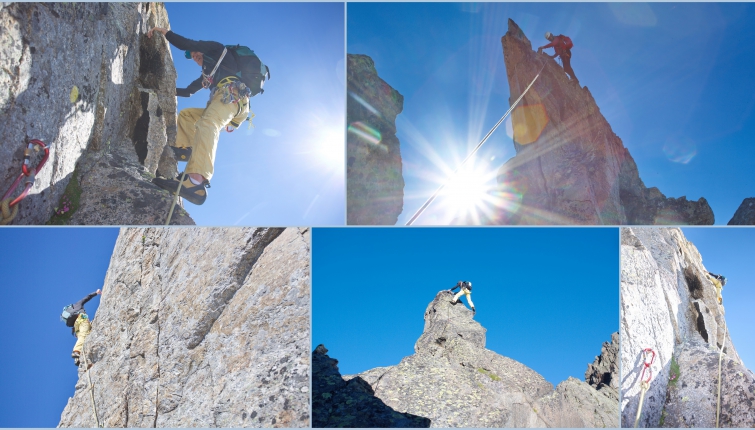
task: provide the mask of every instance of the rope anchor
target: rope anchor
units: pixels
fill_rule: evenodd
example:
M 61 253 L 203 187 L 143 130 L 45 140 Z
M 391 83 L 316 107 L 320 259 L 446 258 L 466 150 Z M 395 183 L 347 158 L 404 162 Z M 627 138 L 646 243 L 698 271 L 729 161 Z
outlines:
M 649 388 L 649 383 L 652 377 L 652 371 L 650 367 L 653 363 L 657 354 L 651 348 L 647 348 L 641 351 L 644 355 L 643 368 L 640 379 L 641 381 L 641 385 L 640 400 L 634 425 L 635 429 L 638 427 L 642 411 L 645 395 Z M 647 358 L 648 353 L 652 354 L 649 362 Z M 645 378 L 645 374 L 646 370 L 648 374 L 647 378 Z
M 49 149 L 44 142 L 36 139 L 31 139 L 24 151 L 24 158 L 20 174 L 14 181 L 2 198 L 0 202 L 0 210 L 2 214 L 0 221 L 0 225 L 8 224 L 14 219 L 18 212 L 18 203 L 26 197 L 34 184 L 36 175 L 43 167 L 49 157 Z M 37 152 L 41 149 L 45 152 L 42 159 L 34 169 L 30 167 L 32 152 Z M 12 200 L 10 196 L 24 178 L 24 189 L 19 196 Z

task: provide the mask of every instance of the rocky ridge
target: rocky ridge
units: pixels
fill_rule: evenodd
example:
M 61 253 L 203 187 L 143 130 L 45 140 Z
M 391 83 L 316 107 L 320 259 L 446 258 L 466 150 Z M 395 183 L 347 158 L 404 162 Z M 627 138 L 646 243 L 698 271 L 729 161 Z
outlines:
M 508 196 L 521 195 L 521 206 L 512 213 L 501 208 L 495 223 L 506 224 L 623 224 L 654 225 L 713 224 L 714 216 L 706 200 L 689 201 L 684 197 L 668 198 L 655 187 L 647 188 L 640 178 L 636 163 L 604 117 L 587 87 L 582 88 L 569 80 L 562 67 L 553 59 L 533 51 L 531 43 L 515 22 L 509 19 L 507 33 L 501 39 L 510 91 L 510 103 L 515 102 L 541 69 L 541 75 L 512 114 L 516 154 L 499 169 L 498 180 L 501 192 Z M 532 143 L 516 143 L 517 135 L 526 136 Z
M 313 352 L 313 362 L 326 362 L 328 373 L 316 367 L 313 371 L 313 419 L 316 427 L 334 427 L 342 424 L 359 427 L 618 427 L 617 401 L 604 389 L 598 390 L 584 382 L 571 377 L 555 388 L 541 376 L 521 363 L 485 349 L 486 329 L 473 320 L 472 312 L 459 303 L 451 305 L 452 293 L 441 290 L 425 311 L 425 329 L 415 345 L 415 354 L 405 357 L 398 365 L 373 369 L 356 375 L 341 376 L 336 367 L 337 362 L 324 354 L 328 351 L 321 346 Z M 597 360 L 600 373 L 604 370 L 615 371 L 617 365 L 607 363 L 617 355 L 606 354 Z M 371 408 L 366 402 L 380 401 L 381 414 L 360 412 Z M 352 394 L 356 389 L 364 393 L 360 398 Z M 616 380 L 618 376 L 614 373 L 606 380 Z
M 167 146 L 175 141 L 176 129 L 175 71 L 168 43 L 163 37 L 147 38 L 145 33 L 154 26 L 170 27 L 165 7 L 159 3 L 7 3 L 0 6 L 0 82 L 6 90 L 0 97 L 0 134 L 5 138 L 0 145 L 0 183 L 5 191 L 20 172 L 24 148 L 29 139 L 39 139 L 51 147 L 49 161 L 39 173 L 28 197 L 22 203 L 13 224 L 56 224 L 159 225 L 165 222 L 172 200 L 170 194 L 149 182 L 156 174 L 171 177 L 176 174 L 176 161 Z M 177 207 L 171 224 L 195 224 L 182 207 Z M 54 215 L 56 208 L 63 208 L 64 195 L 70 209 L 61 215 Z
M 379 77 L 372 60 L 369 56 L 347 54 L 347 85 L 348 89 L 347 116 L 348 131 L 347 136 L 347 223 L 351 225 L 394 225 L 403 209 L 403 193 L 404 183 L 400 150 L 400 143 L 396 135 L 395 119 L 403 109 L 403 96 Z
M 306 229 L 201 228 L 179 229 L 153 228 L 123 228 L 118 237 L 103 287 L 103 292 L 84 351 L 92 366 L 90 372 L 98 418 L 102 427 L 309 427 L 310 262 L 310 232 Z M 62 413 L 59 427 L 96 427 L 87 375 L 82 364 L 74 393 Z
M 721 408 L 720 427 L 752 427 L 755 423 L 755 375 L 744 366 L 726 329 L 725 308 L 718 301 L 715 287 L 708 279 L 702 257 L 694 245 L 687 241 L 679 228 L 623 228 L 621 235 L 621 403 L 622 427 L 633 427 L 640 399 L 640 381 L 643 365 L 643 349 L 650 348 L 657 354 L 651 369 L 652 375 L 643 406 L 639 427 L 714 427 L 717 407 L 719 350 L 723 346 Z

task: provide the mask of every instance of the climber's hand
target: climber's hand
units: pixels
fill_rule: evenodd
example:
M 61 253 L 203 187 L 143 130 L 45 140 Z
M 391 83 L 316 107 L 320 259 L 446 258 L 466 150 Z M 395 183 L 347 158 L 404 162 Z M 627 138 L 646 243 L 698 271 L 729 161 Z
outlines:
M 102 293 L 101 289 L 98 289 L 96 292 L 96 294 L 101 295 Z
M 152 37 L 154 31 L 156 30 L 166 36 L 167 30 L 162 28 L 156 27 L 155 27 L 153 28 L 147 32 L 147 37 L 150 38 Z
M 542 52 L 542 47 L 539 47 L 537 51 L 538 54 L 541 54 Z

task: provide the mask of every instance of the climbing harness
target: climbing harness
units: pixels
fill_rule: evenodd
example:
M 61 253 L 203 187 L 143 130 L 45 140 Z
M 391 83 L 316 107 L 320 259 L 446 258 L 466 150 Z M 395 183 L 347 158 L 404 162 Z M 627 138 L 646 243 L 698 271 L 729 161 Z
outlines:
M 9 223 L 14 219 L 18 212 L 18 208 L 17 204 L 27 196 L 35 181 L 35 176 L 42 168 L 49 157 L 49 148 L 40 140 L 33 139 L 29 141 L 27 148 L 24 151 L 24 160 L 22 166 L 22 171 L 7 191 L 0 202 L 0 209 L 2 213 L 2 219 L 0 219 L 0 225 L 4 225 Z M 41 149 L 45 151 L 42 159 L 34 169 L 30 167 L 32 152 L 37 152 Z M 25 176 L 25 189 L 16 199 L 11 199 L 10 196 Z
M 652 371 L 650 367 L 653 363 L 656 355 L 654 351 L 650 348 L 645 348 L 642 352 L 644 355 L 643 369 L 640 377 L 641 383 L 640 401 L 638 407 L 637 413 L 634 425 L 635 428 L 637 428 L 639 423 L 643 407 L 644 399 L 646 393 L 649 388 L 649 383 L 652 377 Z M 647 355 L 648 353 L 652 354 L 650 361 L 647 360 Z M 646 370 L 648 374 L 647 378 L 644 377 Z
M 84 364 L 86 368 L 85 373 L 86 371 L 89 383 L 93 411 L 94 417 L 97 425 L 97 429 L 101 427 L 99 421 L 97 413 L 95 400 L 94 397 L 94 388 L 93 384 L 91 380 L 89 364 L 86 358 L 86 347 L 84 346 L 82 355 L 84 358 Z
M 716 424 L 716 428 L 719 428 L 719 424 L 721 401 L 721 375 L 722 369 L 721 371 L 721 366 L 726 339 L 728 332 L 728 327 L 724 319 L 725 333 L 721 348 L 719 353 L 718 374 L 718 394 L 717 403 Z
M 224 48 L 223 52 L 220 57 L 212 71 L 209 75 L 202 73 L 203 80 L 202 83 L 203 88 L 208 88 L 212 85 L 215 74 L 220 64 L 223 60 L 227 52 L 227 48 Z
M 467 162 L 480 148 L 499 126 L 508 116 L 523 98 L 539 77 L 542 71 L 547 63 L 543 61 L 543 65 L 534 78 L 517 100 L 515 101 L 503 116 L 485 136 L 469 155 L 464 159 L 457 169 L 453 172 L 452 177 L 455 177 L 456 175 Z M 417 211 L 405 225 L 408 226 L 412 225 L 416 220 L 434 200 L 443 188 L 447 185 L 448 181 L 441 185 L 435 192 Z

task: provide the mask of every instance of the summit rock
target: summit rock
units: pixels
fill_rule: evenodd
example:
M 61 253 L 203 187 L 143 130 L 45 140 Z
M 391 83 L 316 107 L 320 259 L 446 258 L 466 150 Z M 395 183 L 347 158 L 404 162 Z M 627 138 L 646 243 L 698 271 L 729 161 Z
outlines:
M 521 195 L 520 207 L 512 212 L 501 208 L 493 224 L 580 224 L 595 225 L 714 224 L 714 215 L 706 200 L 688 201 L 686 197 L 668 198 L 655 187 L 647 188 L 639 176 L 637 165 L 619 137 L 614 133 L 587 87 L 582 87 L 569 80 L 562 67 L 553 59 L 533 51 L 531 43 L 516 23 L 509 19 L 507 32 L 501 40 L 510 92 L 509 103 L 513 104 L 542 69 L 540 76 L 512 113 L 516 156 L 506 162 L 498 171 L 499 190 L 507 196 Z M 512 208 L 510 203 L 497 206 Z
M 486 349 L 486 329 L 473 319 L 473 313 L 461 303 L 451 304 L 453 294 L 445 290 L 438 293 L 424 312 L 425 327 L 414 348 L 415 353 L 403 359 L 397 365 L 372 369 L 357 375 L 344 375 L 329 373 L 332 384 L 319 384 L 323 375 L 317 368 L 313 372 L 313 398 L 341 396 L 341 401 L 350 404 L 353 400 L 336 387 L 339 380 L 362 386 L 397 414 L 397 421 L 418 417 L 429 420 L 429 427 L 616 427 L 618 423 L 618 401 L 580 380 L 569 378 L 555 388 L 540 375 L 523 364 Z M 313 422 L 337 422 L 339 417 L 347 411 L 331 403 L 328 408 L 319 408 L 316 399 L 313 408 Z M 385 427 L 380 423 L 358 416 L 351 424 L 356 427 Z M 312 354 L 322 356 L 324 348 Z

